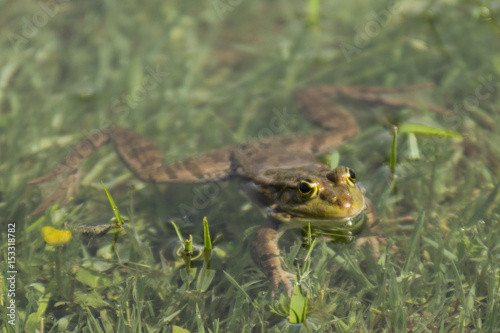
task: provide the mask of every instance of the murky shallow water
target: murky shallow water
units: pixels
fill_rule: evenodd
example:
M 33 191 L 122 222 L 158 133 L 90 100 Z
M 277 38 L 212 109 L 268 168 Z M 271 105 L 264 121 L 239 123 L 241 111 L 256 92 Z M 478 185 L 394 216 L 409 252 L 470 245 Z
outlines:
M 354 168 L 378 210 L 388 242 L 379 261 L 371 257 L 370 249 L 320 242 L 305 269 L 304 279 L 309 287 L 308 324 L 313 331 L 404 330 L 427 328 L 433 331 L 498 331 L 498 217 L 497 198 L 499 150 L 497 146 L 499 64 L 496 8 L 440 1 L 425 9 L 404 1 L 390 7 L 384 3 L 322 4 L 318 16 L 308 15 L 304 3 L 216 2 L 204 4 L 179 2 L 64 3 L 55 1 L 45 4 L 17 3 L 2 11 L 4 31 L 0 79 L 0 181 L 3 252 L 7 260 L 0 264 L 3 281 L 15 274 L 3 297 L 5 305 L 15 298 L 14 324 L 2 322 L 6 331 L 34 331 L 42 325 L 77 331 L 124 327 L 130 331 L 170 331 L 174 325 L 189 330 L 246 331 L 271 328 L 283 330 L 289 301 L 271 298 L 271 286 L 250 259 L 249 244 L 263 215 L 239 193 L 237 184 L 216 188 L 208 186 L 146 185 L 134 179 L 108 147 L 91 157 L 83 170 L 80 195 L 62 209 L 50 209 L 36 218 L 26 217 L 41 201 L 41 192 L 25 183 L 50 171 L 76 141 L 94 131 L 115 125 L 131 128 L 153 139 L 165 152 L 166 161 L 174 161 L 226 145 L 271 135 L 304 133 L 315 129 L 299 116 L 293 104 L 293 91 L 314 84 L 399 86 L 432 81 L 436 86 L 411 97 L 421 105 L 433 104 L 454 111 L 447 117 L 423 109 L 391 111 L 362 104 L 355 109 L 363 132 L 340 149 L 340 162 Z M 120 235 L 115 253 L 111 251 L 114 235 L 88 239 L 75 234 L 70 242 L 59 248 L 46 245 L 39 232 L 44 225 L 66 230 L 82 224 L 105 224 L 113 215 L 99 181 L 104 180 L 123 214 L 130 217 L 126 233 Z M 203 280 L 198 261 L 195 280 L 191 282 L 169 244 L 178 237 L 168 221 L 175 220 L 184 238 L 193 233 L 196 244 L 202 242 L 202 217 L 207 215 L 215 246 L 211 269 L 216 271 L 211 281 Z M 396 196 L 387 165 L 391 149 L 390 125 L 417 122 L 463 133 L 465 140 L 417 136 L 420 159 L 409 160 L 414 144 L 408 136 L 399 136 Z M 306 254 L 299 231 L 289 231 L 279 245 L 285 262 L 293 272 L 294 261 L 302 263 Z M 290 115 L 279 131 L 267 131 L 277 113 Z M 194 209 L 188 223 L 180 219 L 181 207 Z

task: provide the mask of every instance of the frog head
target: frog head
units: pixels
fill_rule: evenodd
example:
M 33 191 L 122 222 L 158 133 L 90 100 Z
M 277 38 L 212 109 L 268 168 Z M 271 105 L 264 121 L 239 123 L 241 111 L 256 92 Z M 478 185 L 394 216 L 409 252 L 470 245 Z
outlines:
M 346 222 L 355 220 L 363 211 L 365 207 L 364 190 L 358 185 L 355 172 L 350 168 L 339 166 L 333 170 L 321 171 L 323 172 L 305 174 L 297 178 L 292 185 L 284 188 L 276 194 L 276 203 L 272 215 L 276 218 L 284 222 L 300 223 L 303 226 L 309 223 L 313 226 L 323 229 L 332 229 L 340 227 Z

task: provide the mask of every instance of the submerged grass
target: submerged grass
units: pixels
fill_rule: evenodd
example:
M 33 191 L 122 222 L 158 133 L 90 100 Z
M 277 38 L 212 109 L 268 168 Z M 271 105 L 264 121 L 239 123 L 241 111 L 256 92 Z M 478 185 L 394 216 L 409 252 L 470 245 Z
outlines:
M 0 330 L 4 332 L 68 331 L 78 332 L 274 332 L 304 330 L 324 332 L 500 332 L 500 210 L 499 206 L 500 114 L 497 107 L 500 76 L 500 31 L 495 23 L 500 10 L 488 2 L 433 2 L 425 5 L 400 1 L 396 9 L 381 1 L 343 3 L 312 1 L 267 2 L 255 1 L 201 3 L 177 0 L 145 3 L 122 1 L 51 2 L 55 7 L 25 2 L 5 3 L 0 14 L 6 35 L 0 42 L 0 162 L 1 275 Z M 387 244 L 378 260 L 368 249 L 314 240 L 310 250 L 303 248 L 299 231 L 286 233 L 280 246 L 284 262 L 293 273 L 296 263 L 301 264 L 302 282 L 308 291 L 306 326 L 292 326 L 288 320 L 290 301 L 282 292 L 274 300 L 270 284 L 250 259 L 249 242 L 262 218 L 246 199 L 235 196 L 236 185 L 146 185 L 133 178 L 108 147 L 91 156 L 84 167 L 80 193 L 65 206 L 54 206 L 36 218 L 27 217 L 52 188 L 35 189 L 24 184 L 54 169 L 73 143 L 92 132 L 111 126 L 125 126 L 147 135 L 163 149 L 169 162 L 244 140 L 309 132 L 314 126 L 305 124 L 293 105 L 293 91 L 314 84 L 402 86 L 422 82 L 435 82 L 433 89 L 403 96 L 422 105 L 422 109 L 393 111 L 368 105 L 352 106 L 363 131 L 338 150 L 332 159 L 355 169 L 378 211 Z M 203 249 L 203 217 L 208 215 L 213 249 L 208 272 L 201 261 L 194 260 L 192 272 L 187 275 L 175 231 L 167 221 L 175 221 L 182 235 L 193 235 L 193 247 Z M 393 192 L 390 167 L 392 125 L 402 128 L 416 123 L 462 134 L 463 140 L 420 135 L 417 130 L 398 138 L 397 195 Z M 93 238 L 93 232 L 107 233 L 112 215 L 99 180 L 103 179 L 117 204 L 129 219 L 112 252 L 113 234 Z M 78 231 L 64 247 L 54 248 L 44 242 L 39 230 L 46 226 Z M 429 103 L 454 111 L 446 117 L 424 107 Z M 15 289 L 15 313 L 10 321 L 11 288 Z M 9 234 L 15 235 L 15 251 L 9 248 Z M 14 252 L 16 274 L 10 272 Z M 6 279 L 15 274 L 15 284 Z

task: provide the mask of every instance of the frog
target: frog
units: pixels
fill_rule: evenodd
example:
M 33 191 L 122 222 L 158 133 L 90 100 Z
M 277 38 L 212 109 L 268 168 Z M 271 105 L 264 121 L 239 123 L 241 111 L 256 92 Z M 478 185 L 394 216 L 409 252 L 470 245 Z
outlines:
M 278 244 L 279 239 L 288 229 L 311 227 L 327 234 L 339 231 L 358 246 L 368 243 L 375 259 L 380 256 L 380 248 L 385 242 L 374 206 L 366 197 L 366 191 L 360 184 L 354 170 L 342 165 L 332 169 L 319 158 L 324 154 L 335 149 L 361 131 L 356 119 L 338 100 L 348 100 L 394 108 L 405 108 L 418 109 L 419 105 L 407 100 L 397 99 L 388 95 L 421 89 L 424 85 L 396 87 L 318 85 L 296 90 L 295 97 L 298 110 L 307 120 L 324 130 L 319 133 L 268 138 L 225 147 L 177 162 L 165 164 L 163 154 L 159 147 L 147 137 L 122 127 L 113 127 L 98 131 L 75 145 L 53 171 L 27 183 L 33 185 L 63 179 L 56 191 L 39 205 L 30 215 L 37 215 L 57 201 L 65 202 L 78 190 L 79 176 L 81 164 L 88 156 L 108 143 L 113 142 L 116 151 L 126 166 L 142 181 L 153 183 L 203 183 L 238 179 L 247 195 L 264 210 L 266 217 L 251 242 L 251 255 L 255 263 L 271 282 L 274 292 L 282 283 L 290 295 L 295 275 L 284 268 Z M 440 113 L 447 112 L 439 107 L 427 106 L 434 111 Z

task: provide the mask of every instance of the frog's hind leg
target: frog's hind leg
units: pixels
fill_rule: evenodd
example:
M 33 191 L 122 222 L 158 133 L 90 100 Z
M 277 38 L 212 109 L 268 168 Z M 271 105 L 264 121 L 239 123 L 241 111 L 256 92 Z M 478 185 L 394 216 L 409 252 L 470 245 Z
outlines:
M 423 108 L 420 104 L 406 100 L 389 97 L 386 95 L 395 94 L 400 94 L 417 91 L 432 87 L 435 84 L 427 82 L 420 84 L 408 86 L 395 87 L 375 86 L 371 87 L 367 86 L 337 87 L 338 86 L 328 87 L 334 91 L 335 96 L 337 96 L 351 100 L 360 101 L 387 106 L 388 107 L 402 109 L 400 108 L 419 109 Z M 438 107 L 427 104 L 426 108 L 433 112 L 444 115 L 452 115 L 451 111 Z
M 354 117 L 342 106 L 335 101 L 335 98 L 340 96 L 338 87 L 330 86 L 316 86 L 297 91 L 296 96 L 296 100 L 299 111 L 312 123 L 328 131 L 327 132 L 305 137 L 289 137 L 277 139 L 282 146 L 289 146 L 292 150 L 309 152 L 315 154 L 320 154 L 330 150 L 340 145 L 348 139 L 359 133 L 359 127 Z
M 115 148 L 122 160 L 136 175 L 140 179 L 147 182 L 166 183 L 200 183 L 218 180 L 230 176 L 232 170 L 231 165 L 231 158 L 233 149 L 230 147 L 217 150 L 178 162 L 166 165 L 163 165 L 164 159 L 162 151 L 151 141 L 145 137 L 134 132 L 123 128 L 115 128 L 110 135 L 112 140 L 115 144 Z
M 438 107 L 431 105 L 421 105 L 421 104 L 405 100 L 388 97 L 382 94 L 366 93 L 362 94 L 356 95 L 351 94 L 348 98 L 369 103 L 376 104 L 399 109 L 405 108 L 412 109 L 421 109 L 424 107 L 435 113 L 443 115 L 452 115 L 452 112 L 443 108 Z
M 424 83 L 406 86 L 393 87 L 387 86 L 328 86 L 335 90 L 337 95 L 341 96 L 346 97 L 353 95 L 358 96 L 359 93 L 366 94 L 366 93 L 373 94 L 392 94 L 410 92 L 426 89 L 435 85 L 431 82 L 426 82 Z
M 62 162 L 58 164 L 57 168 L 52 172 L 41 177 L 30 181 L 26 184 L 39 184 L 59 178 L 60 183 L 61 185 L 51 194 L 49 198 L 44 200 L 29 216 L 33 216 L 41 212 L 50 206 L 55 202 L 64 197 L 63 202 L 66 202 L 72 194 L 78 192 L 79 178 L 79 169 L 84 159 L 110 141 L 110 136 L 109 135 L 112 129 L 102 131 L 96 132 L 86 139 L 78 143 L 68 154 Z
M 341 130 L 352 137 L 359 132 L 359 128 L 355 119 L 345 108 L 334 101 L 336 97 L 340 97 L 339 91 L 339 87 L 331 86 L 314 86 L 297 91 L 296 96 L 296 100 L 299 111 L 310 121 L 314 124 L 322 128 L 330 131 Z
M 28 182 L 28 184 L 38 184 L 52 179 L 59 175 L 69 172 L 70 173 L 76 173 L 84 159 L 104 145 L 109 142 L 109 134 L 112 129 L 107 130 L 96 132 L 86 139 L 81 141 L 74 147 L 70 151 L 65 158 L 54 171 L 41 177 Z
M 73 194 L 78 191 L 79 175 L 80 167 L 85 158 L 112 140 L 115 145 L 115 149 L 128 168 L 135 173 L 138 178 L 147 182 L 163 182 L 196 183 L 207 182 L 221 179 L 230 175 L 231 171 L 231 156 L 232 152 L 231 148 L 226 148 L 168 165 L 163 165 L 163 153 L 154 143 L 145 137 L 127 129 L 116 127 L 95 133 L 75 146 L 53 172 L 27 183 L 36 184 L 52 181 L 57 178 L 60 184 L 58 188 L 33 211 L 30 216 L 38 214 L 60 199 L 64 202 Z

